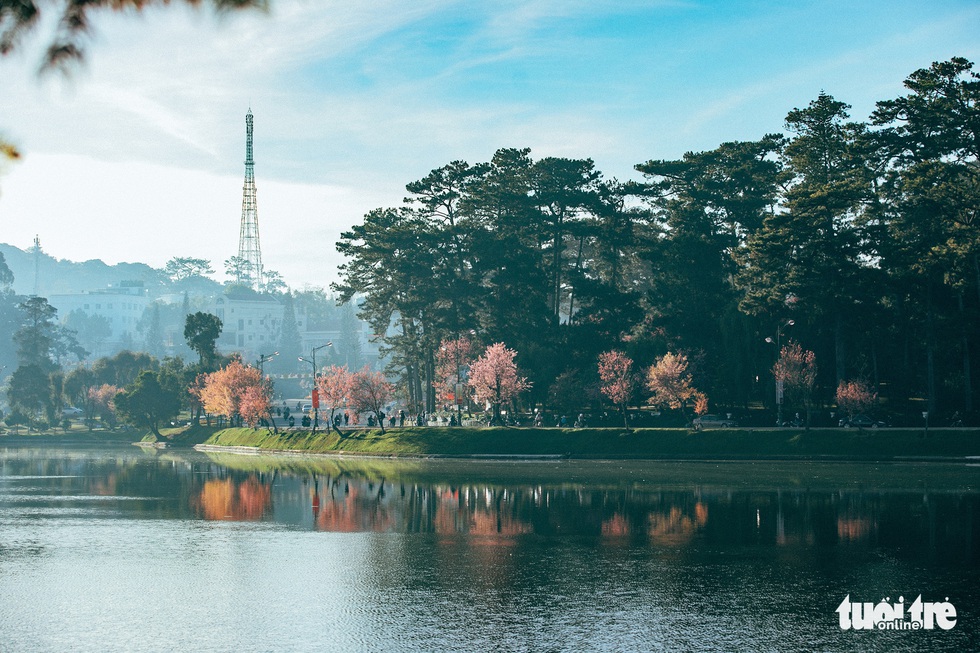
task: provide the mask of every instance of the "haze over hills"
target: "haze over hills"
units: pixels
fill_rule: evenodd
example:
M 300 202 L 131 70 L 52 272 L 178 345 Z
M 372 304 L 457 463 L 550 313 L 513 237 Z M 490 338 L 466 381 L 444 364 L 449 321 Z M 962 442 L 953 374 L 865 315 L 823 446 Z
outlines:
M 33 249 L 26 251 L 5 243 L 0 243 L 0 250 L 14 276 L 13 288 L 15 293 L 22 295 L 35 294 L 35 285 L 39 296 L 59 294 L 79 293 L 117 285 L 122 281 L 142 281 L 151 294 L 161 293 L 170 282 L 164 272 L 143 263 L 123 263 L 109 265 L 98 259 L 80 262 L 54 258 L 43 251 L 36 255 Z M 37 271 L 37 284 L 35 280 L 35 271 Z
M 333 360 L 357 367 L 378 359 L 378 347 L 370 342 L 373 332 L 369 324 L 357 318 L 354 304 L 338 305 L 334 296 L 317 286 L 291 291 L 283 285 L 274 293 L 261 293 L 234 283 L 224 283 L 196 274 L 175 281 L 166 271 L 137 261 L 110 265 L 98 259 L 81 262 L 57 259 L 34 247 L 25 250 L 0 242 L 0 252 L 13 275 L 13 296 L 5 296 L 11 312 L 26 296 L 37 295 L 44 298 L 58 311 L 57 321 L 73 331 L 91 359 L 113 355 L 121 350 L 145 351 L 159 357 L 170 355 L 194 356 L 184 344 L 183 331 L 187 314 L 198 311 L 215 314 L 224 323 L 219 345 L 224 352 L 239 352 L 249 361 L 276 348 L 293 350 L 269 367 L 271 372 L 296 373 L 298 355 L 314 346 L 331 343 Z M 9 341 L 21 318 L 18 314 L 10 320 L 0 319 L 0 327 L 8 328 L 8 336 L 0 331 L 0 342 Z M 14 369 L 17 363 L 12 347 L 0 351 L 0 368 Z M 284 343 L 281 323 L 288 319 L 296 324 L 291 341 Z

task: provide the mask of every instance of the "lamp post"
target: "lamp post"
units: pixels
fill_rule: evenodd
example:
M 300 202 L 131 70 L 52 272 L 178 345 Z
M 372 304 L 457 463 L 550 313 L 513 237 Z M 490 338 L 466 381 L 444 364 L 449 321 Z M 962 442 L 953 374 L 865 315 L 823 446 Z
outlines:
M 300 356 L 297 360 L 309 363 L 313 366 L 313 394 L 315 395 L 317 391 L 316 388 L 317 373 L 316 356 L 317 351 L 326 347 L 332 347 L 332 341 L 331 341 L 323 345 L 314 347 L 311 350 L 311 357 L 310 359 Z M 315 433 L 318 427 L 318 415 L 319 411 L 318 406 L 314 406 L 314 420 L 313 433 Z
M 260 370 L 260 374 L 264 376 L 264 363 L 272 359 L 280 353 L 277 351 L 270 354 L 260 354 L 258 362 L 258 366 Z
M 775 373 L 774 375 L 776 390 L 777 418 L 777 426 L 782 426 L 783 420 L 783 381 L 775 377 Z M 776 356 L 777 363 L 781 352 L 781 337 L 782 329 L 795 325 L 795 320 L 791 319 L 777 326 L 775 342 L 771 336 L 765 338 L 766 342 L 771 344 L 775 343 L 777 345 Z

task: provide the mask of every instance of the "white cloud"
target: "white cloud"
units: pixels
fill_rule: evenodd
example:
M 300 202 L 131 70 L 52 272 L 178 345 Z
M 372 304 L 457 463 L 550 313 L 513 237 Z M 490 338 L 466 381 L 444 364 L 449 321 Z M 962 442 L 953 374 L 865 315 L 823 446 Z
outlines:
M 154 128 L 211 156 L 218 156 L 214 143 L 208 143 L 205 134 L 198 133 L 197 125 L 181 116 L 174 110 L 133 90 L 105 84 L 100 82 L 86 87 L 85 92 L 87 100 L 107 113 L 118 111 L 130 113 L 139 118 L 145 127 Z
M 786 47 L 801 16 L 831 11 L 822 3 L 767 13 L 728 5 L 736 19 L 725 21 L 721 4 L 602 0 L 511 0 L 488 4 L 449 0 L 343 2 L 339 0 L 276 0 L 269 16 L 248 12 L 220 17 L 174 5 L 142 16 L 100 14 L 86 66 L 68 80 L 34 77 L 38 48 L 1 60 L 0 131 L 23 148 L 27 157 L 0 179 L 0 225 L 4 240 L 24 248 L 39 232 L 45 248 L 60 257 L 144 260 L 157 266 L 177 255 L 208 257 L 217 267 L 237 249 L 244 148 L 244 113 L 250 104 L 256 119 L 255 147 L 261 233 L 266 266 L 281 272 L 291 284 L 322 283 L 334 273 L 336 237 L 371 208 L 399 204 L 405 184 L 452 160 L 487 161 L 498 147 L 532 147 L 532 156 L 592 157 L 606 177 L 635 178 L 633 164 L 778 130 L 788 109 L 808 103 L 821 87 L 855 105 L 854 118 L 863 118 L 874 100 L 899 93 L 903 77 L 916 68 L 953 55 L 977 56 L 978 42 L 966 25 L 976 24 L 980 11 L 974 7 L 938 12 L 934 22 L 923 21 L 857 44 L 775 54 L 773 40 Z M 855 11 L 880 24 L 875 10 Z M 743 58 L 718 58 L 733 47 Z M 904 21 L 898 8 L 892 13 L 896 26 Z M 669 17 L 684 16 L 675 31 Z

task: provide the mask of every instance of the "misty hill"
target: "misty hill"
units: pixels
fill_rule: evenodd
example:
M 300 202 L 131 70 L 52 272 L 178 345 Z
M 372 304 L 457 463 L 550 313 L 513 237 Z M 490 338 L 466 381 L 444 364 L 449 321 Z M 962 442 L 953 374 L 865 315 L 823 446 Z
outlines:
M 166 292 L 170 285 L 164 272 L 143 263 L 122 263 L 110 265 L 98 259 L 81 262 L 57 259 L 45 253 L 42 249 L 37 260 L 38 280 L 38 294 L 44 296 L 84 292 L 117 285 L 122 281 L 142 281 L 151 296 Z M 13 290 L 18 294 L 29 295 L 35 293 L 35 256 L 33 249 L 26 251 L 0 242 L 0 250 L 14 276 Z

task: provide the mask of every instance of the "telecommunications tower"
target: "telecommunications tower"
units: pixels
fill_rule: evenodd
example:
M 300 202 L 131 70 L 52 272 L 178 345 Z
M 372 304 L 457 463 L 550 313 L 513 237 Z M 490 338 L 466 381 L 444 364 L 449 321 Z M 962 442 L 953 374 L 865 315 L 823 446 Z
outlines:
M 259 291 L 263 284 L 263 272 L 259 234 L 253 152 L 253 115 L 250 108 L 246 116 L 246 153 L 242 208 L 237 273 L 237 281 Z

